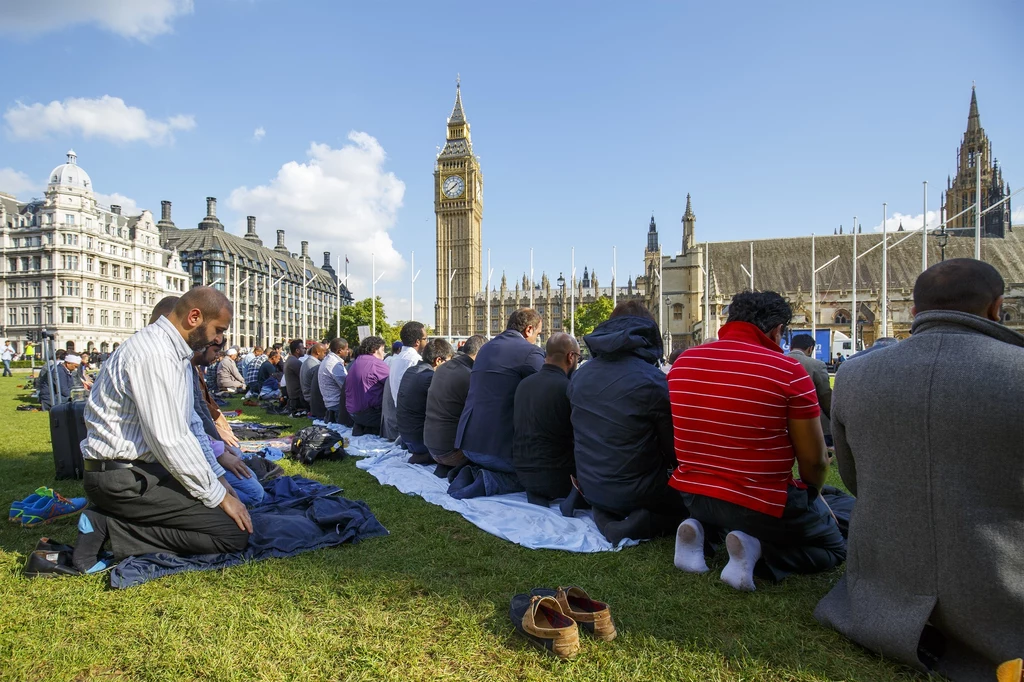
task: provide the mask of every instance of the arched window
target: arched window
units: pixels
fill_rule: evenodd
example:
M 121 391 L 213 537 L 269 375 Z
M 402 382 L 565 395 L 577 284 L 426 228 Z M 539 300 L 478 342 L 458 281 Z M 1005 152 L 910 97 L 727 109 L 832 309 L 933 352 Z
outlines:
M 850 324 L 850 317 L 848 311 L 842 310 L 836 313 L 834 317 L 834 324 Z
M 1010 310 L 1004 308 L 1001 312 L 1000 316 L 1003 323 L 1007 323 L 1012 322 L 1013 316 Z

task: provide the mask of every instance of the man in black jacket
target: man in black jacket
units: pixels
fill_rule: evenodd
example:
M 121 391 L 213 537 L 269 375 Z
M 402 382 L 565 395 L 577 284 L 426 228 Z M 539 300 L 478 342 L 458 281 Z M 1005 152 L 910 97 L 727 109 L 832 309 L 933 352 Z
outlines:
M 284 372 L 287 397 L 287 406 L 290 414 L 300 410 L 308 410 L 309 406 L 302 396 L 300 374 L 303 363 L 303 358 L 306 353 L 303 340 L 295 339 L 290 342 L 290 355 L 285 363 Z
M 432 379 L 427 396 L 423 441 L 434 461 L 438 463 L 435 473 L 443 478 L 451 469 L 465 464 L 468 460 L 454 444 L 458 425 L 469 390 L 471 371 L 478 351 L 487 341 L 483 336 L 475 335 L 466 340 L 460 353 L 451 360 L 438 368 Z
M 679 493 L 668 486 L 669 472 L 676 464 L 667 377 L 656 365 L 663 352 L 659 327 L 651 314 L 641 302 L 628 301 L 618 304 L 611 317 L 583 338 L 593 357 L 574 374 L 567 392 L 572 408 L 577 476 L 584 498 L 593 506 L 595 522 L 612 545 L 624 538 L 643 539 L 673 532 L 688 515 Z
M 398 431 L 410 453 L 409 463 L 422 464 L 432 464 L 433 460 L 424 444 L 424 425 L 428 392 L 436 369 L 452 358 L 454 351 L 451 345 L 443 338 L 436 338 L 429 341 L 421 351 L 421 360 L 406 371 L 399 389 L 396 413 Z
M 514 433 L 512 457 L 518 478 L 525 488 L 530 502 L 548 507 L 551 500 L 567 496 L 572 488 L 570 477 L 575 474 L 573 427 L 570 419 L 571 407 L 567 394 L 569 375 L 576 369 L 580 356 L 580 347 L 572 336 L 562 332 L 551 335 L 547 341 L 545 362 L 540 371 L 522 380 L 515 393 L 513 421 Z

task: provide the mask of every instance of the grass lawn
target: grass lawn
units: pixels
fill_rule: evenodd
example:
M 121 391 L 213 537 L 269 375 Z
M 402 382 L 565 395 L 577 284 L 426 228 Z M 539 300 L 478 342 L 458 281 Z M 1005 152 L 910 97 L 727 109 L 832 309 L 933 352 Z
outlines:
M 586 555 L 528 550 L 484 533 L 459 516 L 379 484 L 350 460 L 307 468 L 285 461 L 286 471 L 338 484 L 349 498 L 365 500 L 391 533 L 389 537 L 224 570 L 175 576 L 123 591 L 111 591 L 104 576 L 31 581 L 20 576 L 25 556 L 43 534 L 72 544 L 76 522 L 68 519 L 34 530 L 5 523 L 0 530 L 0 680 L 324 680 L 795 680 L 903 680 L 917 677 L 851 644 L 813 621 L 812 609 L 841 573 L 791 578 L 780 585 L 759 584 L 756 594 L 739 594 L 718 581 L 721 557 L 704 577 L 684 574 L 672 567 L 673 540 L 663 539 L 618 552 Z M 510 597 L 533 587 L 578 584 L 611 605 L 621 635 L 609 645 L 583 637 L 581 654 L 571 663 L 553 659 L 525 644 L 513 631 L 506 615 Z M 0 503 L 4 508 L 45 483 L 70 497 L 83 494 L 79 481 L 54 482 L 47 414 L 15 412 L 26 393 L 17 388 L 27 373 L 0 380 Z M 249 409 L 250 416 L 293 426 L 299 422 Z

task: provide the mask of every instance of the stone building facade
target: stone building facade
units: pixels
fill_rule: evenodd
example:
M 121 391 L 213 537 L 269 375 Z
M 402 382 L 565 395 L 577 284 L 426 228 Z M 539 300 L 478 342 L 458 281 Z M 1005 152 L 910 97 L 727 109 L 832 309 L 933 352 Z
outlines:
M 153 305 L 165 295 L 183 293 L 189 285 L 176 252 L 161 245 L 160 233 L 149 210 L 137 216 L 122 215 L 121 206 L 102 206 L 96 200 L 90 175 L 78 165 L 74 150 L 67 153 L 67 162 L 51 171 L 43 198 L 21 203 L 10 195 L 0 193 L 0 309 L 0 336 L 7 338 L 20 353 L 30 336 L 36 338 L 43 328 L 54 331 L 58 347 L 72 346 L 79 351 L 107 351 L 146 324 Z
M 227 343 L 246 347 L 287 343 L 290 339 L 319 340 L 339 305 L 350 305 L 353 297 L 330 264 L 330 252 L 324 252 L 323 266 L 315 266 L 308 252 L 308 242 L 302 240 L 299 254 L 290 252 L 285 243 L 285 230 L 278 230 L 274 248 L 265 247 L 256 230 L 256 216 L 247 216 L 247 234 L 240 236 L 227 232 L 216 214 L 216 198 L 208 196 L 206 214 L 195 229 L 178 229 L 172 221 L 171 201 L 163 201 L 161 220 L 157 223 L 163 244 L 177 251 L 188 278 L 188 286 L 212 286 L 225 293 L 234 304 L 234 316 Z

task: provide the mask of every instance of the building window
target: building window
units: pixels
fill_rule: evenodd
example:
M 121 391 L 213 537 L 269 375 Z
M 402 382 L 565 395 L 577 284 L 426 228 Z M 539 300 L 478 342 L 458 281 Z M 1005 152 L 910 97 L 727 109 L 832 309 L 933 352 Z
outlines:
M 133 295 L 131 290 L 129 289 L 125 289 L 124 295 L 124 299 L 126 303 L 132 303 L 132 301 Z
M 48 279 L 45 283 L 46 297 L 53 297 L 53 281 Z
M 835 314 L 834 319 L 834 324 L 850 324 L 850 319 L 849 314 L 845 311 L 840 311 Z
M 17 298 L 17 286 L 13 283 L 9 283 L 7 291 L 8 291 L 8 298 L 12 299 Z
M 82 320 L 80 319 L 81 309 L 74 307 L 62 307 L 59 309 L 61 322 L 71 324 L 77 324 Z
M 109 326 L 109 311 L 100 309 L 100 326 Z
M 124 277 L 127 281 L 132 279 L 132 273 L 131 268 L 126 266 L 125 268 L 124 266 Z
M 100 261 L 99 267 L 100 269 L 99 274 L 103 277 L 107 277 L 109 269 L 108 266 L 108 262 Z
M 121 311 L 113 311 L 113 326 L 117 327 L 121 327 Z
M 20 294 L 20 298 L 28 298 L 29 294 L 29 288 L 27 282 L 22 282 L 19 284 Z
M 8 272 L 18 272 L 18 258 L 8 258 Z
M 133 316 L 131 312 L 125 312 L 125 328 L 132 328 L 133 324 Z
M 12 307 L 8 311 L 8 323 L 11 327 L 17 325 L 17 309 Z
M 75 225 L 75 216 L 72 214 L 66 214 L 65 219 L 65 224 L 69 226 L 71 226 Z
M 85 261 L 86 267 L 86 272 L 94 272 L 94 257 L 86 257 Z
M 109 300 L 109 286 L 105 285 L 100 285 L 100 300 Z
M 673 320 L 679 321 L 683 320 L 683 305 L 677 303 L 672 306 Z
M 61 257 L 62 261 L 62 269 L 69 270 L 77 271 L 79 268 L 79 257 L 76 255 L 63 254 Z
M 45 319 L 46 317 L 45 324 L 54 324 L 53 306 L 45 306 Z
M 112 290 L 113 295 L 112 300 L 116 302 L 120 302 L 121 298 L 121 287 L 113 287 L 113 292 Z
M 121 270 L 120 265 L 114 264 L 111 267 L 111 277 L 115 279 L 119 279 L 121 274 Z
M 42 324 L 41 320 L 42 316 L 41 311 L 41 307 L 34 307 L 33 310 L 32 320 L 32 324 L 38 326 Z
M 88 308 L 86 317 L 88 325 L 93 326 L 95 325 L 95 309 L 91 308 Z
M 68 246 L 77 246 L 79 243 L 79 235 L 72 233 L 62 233 L 62 244 Z
M 41 285 L 39 281 L 34 281 L 30 283 L 31 295 L 34 298 L 39 298 L 41 294 Z
M 95 291 L 94 284 L 90 282 L 86 286 L 86 296 L 89 298 L 95 298 Z

